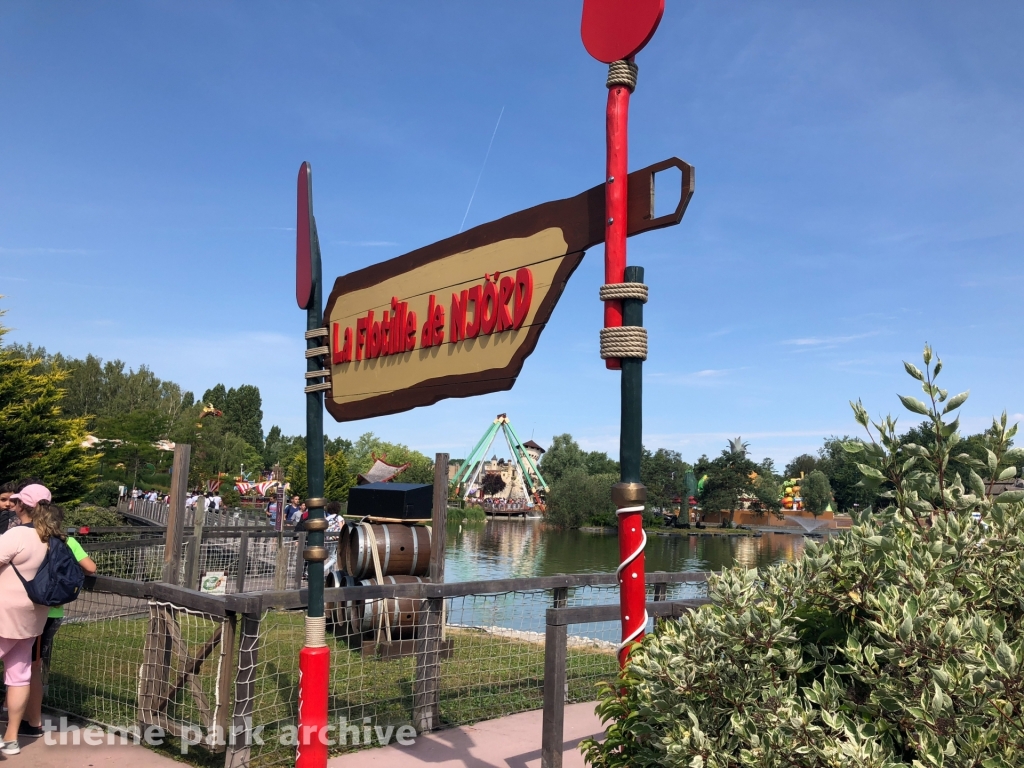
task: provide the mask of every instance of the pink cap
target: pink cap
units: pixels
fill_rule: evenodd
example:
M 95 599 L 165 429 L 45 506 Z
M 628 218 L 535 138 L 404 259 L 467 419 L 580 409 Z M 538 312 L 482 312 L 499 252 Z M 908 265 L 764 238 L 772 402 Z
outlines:
M 50 491 L 44 486 L 39 484 L 32 484 L 27 486 L 19 492 L 10 497 L 10 501 L 21 501 L 25 506 L 34 508 L 42 501 L 50 502 L 52 499 Z

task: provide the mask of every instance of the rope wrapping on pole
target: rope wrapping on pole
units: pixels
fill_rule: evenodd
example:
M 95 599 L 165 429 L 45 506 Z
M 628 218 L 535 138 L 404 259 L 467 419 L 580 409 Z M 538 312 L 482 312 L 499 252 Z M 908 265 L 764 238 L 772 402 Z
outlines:
M 628 59 L 612 62 L 609 66 L 608 75 L 606 84 L 609 89 L 619 86 L 625 87 L 632 93 L 635 89 L 637 81 L 638 67 L 633 60 Z
M 617 647 L 618 653 L 635 641 L 637 637 L 645 632 L 649 617 L 645 604 L 641 617 L 625 617 L 630 623 L 628 630 L 624 634 L 623 640 Z M 627 569 L 641 556 L 645 549 L 647 541 L 647 536 L 641 525 L 641 541 L 634 551 L 627 556 L 620 564 L 616 570 L 616 576 L 620 586 L 624 580 L 622 573 Z M 638 512 L 642 514 L 645 508 L 643 505 L 618 508 L 615 513 L 619 516 Z M 637 578 L 638 574 L 634 571 L 629 578 Z
M 637 299 L 647 304 L 649 291 L 648 286 L 642 283 L 620 283 L 618 284 L 606 284 L 601 286 L 599 290 L 599 297 L 601 301 L 614 301 L 626 299 Z
M 634 358 L 646 361 L 648 355 L 647 342 L 647 329 L 639 326 L 621 326 L 619 327 L 605 328 L 600 330 L 600 356 L 604 359 L 613 359 Z
M 326 646 L 326 616 L 315 617 L 305 616 L 305 646 L 309 648 Z

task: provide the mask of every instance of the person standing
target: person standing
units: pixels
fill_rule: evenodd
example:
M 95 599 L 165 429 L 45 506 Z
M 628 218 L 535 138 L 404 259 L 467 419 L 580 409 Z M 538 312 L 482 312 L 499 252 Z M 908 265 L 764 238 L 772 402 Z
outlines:
M 49 609 L 48 616 L 42 632 L 33 645 L 30 691 L 25 715 L 21 722 L 18 733 L 30 737 L 37 737 L 43 735 L 42 720 L 42 703 L 48 678 L 54 637 L 64 618 L 64 606 L 57 606 Z M 68 536 L 66 542 L 79 565 L 87 576 L 94 575 L 97 569 L 96 563 L 88 555 L 74 537 Z M 63 516 L 61 511 L 58 527 L 62 524 Z M 50 509 L 59 510 L 59 507 L 51 506 Z
M 297 521 L 297 516 L 300 511 L 300 499 L 298 495 L 293 495 L 290 500 L 290 503 L 285 506 L 285 522 L 293 524 Z
M 20 524 L 15 511 L 16 502 L 11 501 L 11 496 L 17 492 L 18 488 L 18 484 L 14 481 L 10 481 L 0 486 L 0 534 L 3 534 L 12 525 L 16 525 Z
M 32 484 L 10 497 L 18 504 L 16 510 L 21 524 L 11 528 L 0 537 L 0 656 L 4 663 L 4 674 L 7 691 L 8 725 L 0 747 L 0 753 L 7 756 L 19 754 L 18 731 L 27 707 L 30 691 L 33 643 L 44 629 L 49 608 L 31 601 L 18 573 L 27 580 L 34 579 L 46 556 L 50 537 L 63 537 L 58 524 L 54 525 L 54 515 L 39 513 L 41 505 L 50 506 L 52 499 L 49 490 L 42 485 Z

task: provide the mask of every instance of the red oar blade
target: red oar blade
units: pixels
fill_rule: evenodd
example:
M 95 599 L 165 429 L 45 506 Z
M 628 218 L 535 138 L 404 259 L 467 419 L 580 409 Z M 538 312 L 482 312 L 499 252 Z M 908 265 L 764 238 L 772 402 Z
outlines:
M 584 45 L 590 55 L 602 62 L 607 63 L 632 57 L 646 45 L 656 30 L 664 12 L 664 0 L 584 0 L 581 33 Z
M 312 270 L 312 192 L 311 169 L 308 162 L 303 162 L 299 171 L 297 183 L 296 260 L 296 299 L 300 309 L 307 309 L 313 297 Z

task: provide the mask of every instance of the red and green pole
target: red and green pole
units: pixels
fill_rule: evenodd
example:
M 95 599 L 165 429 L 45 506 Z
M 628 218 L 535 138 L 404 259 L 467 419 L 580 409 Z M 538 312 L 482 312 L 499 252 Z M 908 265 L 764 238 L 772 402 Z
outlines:
M 652 37 L 664 13 L 664 0 L 584 0 L 581 34 L 586 50 L 596 59 L 609 65 L 606 115 L 605 282 L 600 291 L 604 305 L 604 328 L 601 333 L 601 355 L 609 369 L 621 370 L 620 481 L 611 491 L 617 510 L 620 563 L 616 573 L 620 587 L 620 611 L 622 642 L 619 647 L 619 665 L 625 666 L 632 644 L 642 638 L 647 625 L 643 515 L 647 492 L 639 477 L 642 448 L 642 364 L 647 355 L 646 331 L 642 327 L 647 288 L 643 283 L 643 268 L 627 266 L 628 202 L 628 113 L 630 96 L 636 86 L 637 72 L 634 57 Z
M 296 271 L 296 297 L 299 307 L 306 310 L 307 384 L 304 389 L 306 402 L 306 447 L 309 515 L 304 527 L 307 532 L 306 547 L 302 555 L 307 564 L 308 596 L 304 644 L 299 653 L 298 723 L 296 768 L 326 768 L 328 756 L 328 697 L 330 673 L 330 649 L 326 642 L 324 603 L 324 561 L 326 557 L 324 537 L 326 529 L 324 489 L 323 393 L 331 384 L 326 365 L 327 331 L 323 326 L 321 257 L 312 206 L 312 182 L 310 165 L 304 162 L 300 168 L 298 180 Z

